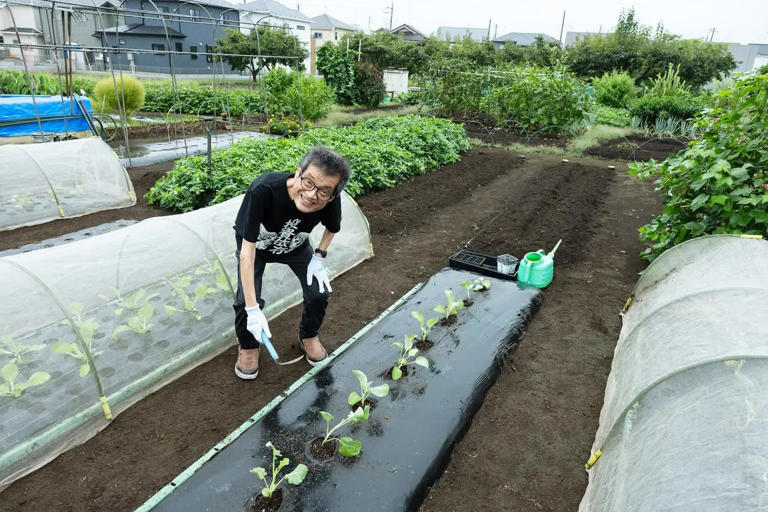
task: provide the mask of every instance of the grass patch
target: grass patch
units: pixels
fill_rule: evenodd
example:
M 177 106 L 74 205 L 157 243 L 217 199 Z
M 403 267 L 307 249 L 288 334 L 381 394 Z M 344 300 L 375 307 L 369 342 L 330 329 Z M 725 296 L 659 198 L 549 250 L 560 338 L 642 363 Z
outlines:
M 581 153 L 588 148 L 598 145 L 603 140 L 608 140 L 628 136 L 633 130 L 628 127 L 617 127 L 605 125 L 595 125 L 587 130 L 582 134 L 572 140 L 567 147 L 568 152 Z

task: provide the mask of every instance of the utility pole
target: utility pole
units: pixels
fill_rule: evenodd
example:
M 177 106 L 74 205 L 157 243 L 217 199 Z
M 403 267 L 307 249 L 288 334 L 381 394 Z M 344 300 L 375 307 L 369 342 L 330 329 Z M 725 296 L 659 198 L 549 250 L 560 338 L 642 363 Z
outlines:
M 490 19 L 489 18 L 489 22 L 487 34 L 487 40 L 491 41 L 490 40 L 490 36 L 492 20 Z
M 709 38 L 709 42 L 713 42 L 714 36 L 716 30 L 714 26 L 711 30 L 711 33 Z
M 560 38 L 560 45 L 562 48 L 563 44 L 563 36 L 564 24 L 566 13 L 565 9 L 564 11 L 561 25 Z
M 387 8 L 389 10 L 390 16 L 389 30 L 391 31 L 392 29 L 393 18 L 394 4 L 394 0 L 391 0 L 391 6 Z

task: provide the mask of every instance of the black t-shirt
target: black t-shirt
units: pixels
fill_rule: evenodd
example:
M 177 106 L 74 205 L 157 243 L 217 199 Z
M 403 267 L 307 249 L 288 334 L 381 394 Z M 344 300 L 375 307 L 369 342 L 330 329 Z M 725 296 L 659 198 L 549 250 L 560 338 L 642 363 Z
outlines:
M 235 232 L 245 240 L 256 244 L 256 250 L 276 255 L 289 253 L 303 246 L 307 242 L 310 232 L 318 223 L 322 223 L 330 232 L 336 233 L 340 230 L 341 214 L 341 197 L 337 196 L 322 209 L 311 213 L 305 213 L 298 210 L 288 193 L 287 182 L 294 174 L 273 172 L 261 175 L 252 182 L 244 197 L 234 225 Z

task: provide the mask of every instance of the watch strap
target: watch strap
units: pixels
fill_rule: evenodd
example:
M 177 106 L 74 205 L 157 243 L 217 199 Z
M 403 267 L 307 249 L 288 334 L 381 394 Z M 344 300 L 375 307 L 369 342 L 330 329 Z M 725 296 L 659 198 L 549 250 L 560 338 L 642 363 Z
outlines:
M 314 249 L 314 253 L 318 254 L 324 258 L 326 258 L 328 254 L 328 252 L 319 248 Z

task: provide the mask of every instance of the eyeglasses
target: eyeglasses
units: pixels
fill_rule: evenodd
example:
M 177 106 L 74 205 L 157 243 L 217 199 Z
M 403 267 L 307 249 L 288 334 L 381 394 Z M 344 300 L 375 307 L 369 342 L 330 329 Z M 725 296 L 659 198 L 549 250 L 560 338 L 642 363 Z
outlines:
M 327 187 L 320 188 L 313 182 L 311 178 L 306 178 L 302 176 L 303 172 L 299 175 L 300 183 L 302 189 L 309 192 L 316 189 L 318 198 L 324 201 L 330 200 L 334 195 L 334 189 Z

